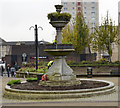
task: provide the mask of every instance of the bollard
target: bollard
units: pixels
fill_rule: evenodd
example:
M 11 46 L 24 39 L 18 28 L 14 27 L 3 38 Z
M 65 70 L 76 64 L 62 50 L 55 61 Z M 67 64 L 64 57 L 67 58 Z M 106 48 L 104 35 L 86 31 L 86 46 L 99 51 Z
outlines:
M 88 67 L 87 70 L 87 76 L 88 78 L 92 78 L 92 67 Z

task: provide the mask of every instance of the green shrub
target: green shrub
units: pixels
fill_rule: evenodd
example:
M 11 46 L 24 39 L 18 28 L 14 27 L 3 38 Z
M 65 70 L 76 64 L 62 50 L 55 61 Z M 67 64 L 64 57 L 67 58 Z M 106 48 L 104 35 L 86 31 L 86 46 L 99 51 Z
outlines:
M 21 72 L 36 72 L 36 68 L 34 67 L 23 67 L 17 71 Z M 46 67 L 48 66 L 39 66 L 37 72 L 40 73 L 46 73 L 48 68 Z
M 117 64 L 120 64 L 120 61 L 116 61 L 113 63 Z
M 83 61 L 80 63 L 84 64 L 88 64 L 87 61 Z
M 21 80 L 12 80 L 8 82 L 7 85 L 12 86 L 10 85 L 17 84 L 21 84 Z
M 79 63 L 72 61 L 67 61 L 67 64 L 70 65 L 78 65 Z
M 22 68 L 17 71 L 22 72 Z
M 107 64 L 108 63 L 106 59 L 104 58 L 101 59 L 97 62 L 100 64 Z
M 70 21 L 71 17 L 71 14 L 69 13 L 64 13 L 52 12 L 54 13 L 49 13 L 47 17 L 49 18 L 47 19 L 51 19 L 49 20 L 54 21 L 55 19 L 55 21 L 59 20 Z
M 118 61 L 114 63 L 110 63 L 105 60 L 107 59 L 102 59 L 99 61 L 83 61 L 76 63 L 78 62 L 68 61 L 67 60 L 67 64 L 70 66 L 119 66 L 120 64 Z
M 72 42 L 64 42 L 61 44 L 72 44 Z
M 37 81 L 37 78 L 27 78 L 27 81 L 30 82 Z
M 47 67 L 43 68 L 41 68 L 36 71 L 39 73 L 44 73 L 45 74 L 47 70 Z
M 46 62 L 42 61 L 38 63 L 38 66 L 47 66 L 47 63 L 49 62 Z
M 36 64 L 35 62 L 30 62 L 26 64 L 21 65 L 23 66 L 21 67 L 27 68 L 25 67 L 33 68 L 37 65 Z M 38 66 L 46 66 L 47 64 L 47 62 L 41 61 L 39 61 L 38 64 Z
M 29 68 L 29 72 L 36 72 L 36 69 L 34 68 Z
M 26 72 L 27 69 L 26 68 L 22 68 L 17 71 L 21 72 Z

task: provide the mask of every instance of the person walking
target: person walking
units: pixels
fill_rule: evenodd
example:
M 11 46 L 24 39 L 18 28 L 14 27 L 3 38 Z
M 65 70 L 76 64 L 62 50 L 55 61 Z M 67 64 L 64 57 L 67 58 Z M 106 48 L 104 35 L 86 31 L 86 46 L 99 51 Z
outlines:
M 8 77 L 10 77 L 10 66 L 11 65 L 7 64 L 7 69 L 6 67 Z
M 15 77 L 15 67 L 12 66 L 10 69 L 11 75 L 11 77 Z
M 3 76 L 4 69 L 2 65 L 1 68 L 1 76 Z
M 18 66 L 16 61 L 14 66 L 16 71 L 18 70 Z

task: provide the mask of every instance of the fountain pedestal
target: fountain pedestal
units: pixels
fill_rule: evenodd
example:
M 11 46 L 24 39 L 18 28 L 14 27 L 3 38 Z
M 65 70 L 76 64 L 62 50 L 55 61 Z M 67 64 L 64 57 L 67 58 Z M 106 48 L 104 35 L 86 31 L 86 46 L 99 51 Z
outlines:
M 54 58 L 53 64 L 49 69 L 46 74 L 47 74 L 48 81 L 46 85 L 53 86 L 53 85 L 56 86 L 60 86 L 67 85 L 65 86 L 69 85 L 68 86 L 79 84 L 80 84 L 80 81 L 76 81 L 76 77 L 73 73 L 73 71 L 67 64 L 65 59 L 67 54 L 68 55 L 70 52 L 74 51 L 74 49 L 46 49 L 45 52 L 47 52 L 55 57 Z
M 67 64 L 65 60 L 65 56 L 55 56 L 57 57 L 53 57 L 55 58 L 52 66 L 48 71 L 48 76 L 50 76 L 49 80 L 53 81 L 51 80 L 56 81 L 64 81 L 68 80 L 66 81 L 74 79 L 73 76 L 72 72 L 74 71 L 67 65 Z
M 45 51 L 54 56 L 54 60 L 53 64 L 47 72 L 47 74 L 49 78 L 49 80 L 54 81 L 64 81 L 76 79 L 75 78 L 74 74 L 73 76 L 73 71 L 67 64 L 65 59 L 67 54 L 68 54 L 73 51 L 75 50 L 73 49 L 46 49 Z

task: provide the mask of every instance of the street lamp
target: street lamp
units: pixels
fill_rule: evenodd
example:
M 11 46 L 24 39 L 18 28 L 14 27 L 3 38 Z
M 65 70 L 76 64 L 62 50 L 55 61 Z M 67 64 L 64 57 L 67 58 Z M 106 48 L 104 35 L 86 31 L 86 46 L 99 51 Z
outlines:
M 31 28 L 34 28 L 35 33 L 35 43 L 36 55 L 36 72 L 38 68 L 38 28 L 40 28 L 41 28 L 42 31 L 43 29 L 43 28 L 39 26 L 40 27 L 37 27 L 37 25 L 34 26 L 36 27 L 32 26 L 28 29 L 31 30 Z

